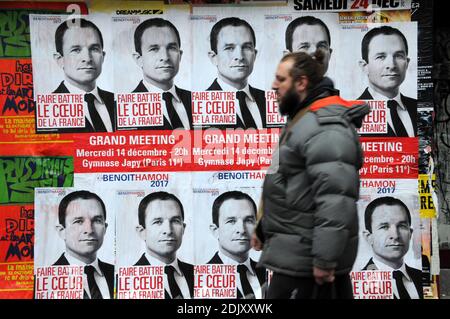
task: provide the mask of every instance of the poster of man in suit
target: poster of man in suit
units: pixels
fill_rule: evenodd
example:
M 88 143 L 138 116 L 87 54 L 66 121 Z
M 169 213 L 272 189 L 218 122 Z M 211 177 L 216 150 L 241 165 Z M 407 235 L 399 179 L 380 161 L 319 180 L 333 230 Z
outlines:
M 304 13 L 293 14 L 291 13 L 286 13 L 286 9 L 279 9 L 271 12 L 271 15 L 266 15 L 264 24 L 265 30 L 265 38 L 264 49 L 273 61 L 279 61 L 285 53 L 302 51 L 311 54 L 318 50 L 322 50 L 325 57 L 324 62 L 326 71 L 324 75 L 331 78 L 335 83 L 336 89 L 341 86 L 335 75 L 338 71 L 341 51 L 340 46 L 340 27 L 338 21 L 339 14 L 330 12 Z M 266 79 L 267 85 L 270 86 L 276 70 L 276 65 L 268 64 L 266 66 L 268 74 L 273 76 Z
M 192 211 L 191 202 L 188 191 L 182 192 L 180 190 L 156 189 L 152 192 L 119 190 L 115 193 L 118 205 L 117 242 L 118 281 L 118 299 L 193 299 L 194 274 L 193 257 L 194 244 L 192 238 L 193 234 Z M 142 285 L 142 278 L 146 278 L 154 284 Z
M 115 211 L 111 203 L 111 199 L 106 192 L 83 189 L 65 188 L 38 188 L 35 195 L 36 234 L 35 253 L 35 297 L 39 299 L 114 299 L 114 241 Z
M 209 127 L 223 129 L 232 128 L 255 129 L 262 129 L 269 126 L 266 115 L 267 111 L 266 87 L 263 80 L 265 76 L 264 61 L 264 53 L 259 52 L 265 41 L 264 29 L 262 16 L 256 15 L 249 16 L 248 11 L 244 14 L 233 8 L 225 8 L 218 14 L 212 15 L 201 9 L 206 8 L 197 8 L 192 20 L 193 34 L 199 35 L 194 37 L 193 76 L 199 80 L 194 83 L 193 106 L 193 121 L 196 126 L 205 128 Z M 258 12 L 261 8 L 255 8 Z
M 416 299 L 423 298 L 422 285 L 422 277 L 421 234 L 418 201 L 413 191 L 407 180 L 400 180 L 390 180 L 390 184 L 385 187 L 367 187 L 362 190 L 361 199 L 358 203 L 358 210 L 360 225 L 360 235 L 358 253 L 353 269 L 352 276 L 354 283 L 354 292 L 355 298 L 373 298 Z M 384 288 L 377 291 L 364 288 L 369 286 L 371 281 L 379 281 L 379 286 Z M 384 194 L 375 193 L 377 188 L 384 190 Z
M 112 60 L 109 56 L 111 52 L 111 38 L 109 32 L 103 31 L 110 29 L 109 20 L 103 16 L 92 15 L 88 16 L 47 16 L 31 17 L 31 23 L 34 90 L 36 102 L 36 132 L 70 133 L 93 132 L 114 132 L 116 124 L 114 95 L 112 91 Z
M 119 16 L 113 17 L 112 22 L 114 33 L 118 35 L 114 40 L 114 61 L 116 61 L 115 76 L 115 87 L 118 94 L 118 128 L 124 130 L 166 130 L 181 129 L 188 130 L 192 128 L 191 91 L 191 36 L 189 24 L 189 12 L 185 10 L 167 9 L 162 16 L 137 16 L 127 17 Z
M 341 93 L 344 98 L 353 99 L 367 100 L 371 107 L 372 113 L 366 120 L 359 132 L 361 136 L 376 137 L 412 137 L 417 136 L 417 47 L 417 24 L 413 22 L 404 23 L 398 22 L 381 24 L 352 24 L 347 28 L 341 30 L 344 47 L 356 49 L 347 51 L 346 59 L 342 59 L 341 68 L 351 71 L 351 76 L 355 85 L 348 85 L 342 88 Z M 339 75 L 340 79 L 348 78 L 349 74 L 342 71 Z M 357 49 L 354 45 L 355 41 L 360 44 Z
M 202 227 L 205 231 L 196 232 L 196 253 L 197 264 L 204 265 L 212 265 L 212 273 L 210 268 L 199 269 L 198 276 L 209 274 L 223 277 L 222 286 L 216 288 L 223 290 L 219 292 L 208 289 L 207 285 L 198 285 L 199 292 L 206 298 L 213 298 L 223 292 L 225 298 L 252 299 L 262 299 L 266 283 L 266 270 L 257 266 L 259 254 L 251 249 L 250 238 L 256 224 L 256 202 L 259 198 L 260 189 L 249 187 L 230 189 L 222 188 L 205 189 L 200 193 L 194 193 L 194 197 L 201 206 L 202 218 L 195 219 L 196 229 Z M 235 276 L 236 288 L 234 295 L 226 295 L 225 291 L 229 288 L 229 278 Z M 214 271 L 214 265 L 224 265 L 221 270 Z M 200 237 L 205 238 L 199 242 Z

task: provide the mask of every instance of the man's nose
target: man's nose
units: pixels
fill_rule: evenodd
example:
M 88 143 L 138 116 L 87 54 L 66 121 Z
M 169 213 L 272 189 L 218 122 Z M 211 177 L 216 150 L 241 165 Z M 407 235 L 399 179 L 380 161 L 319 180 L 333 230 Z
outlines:
M 312 55 L 316 52 L 317 48 L 315 45 L 310 45 L 308 49 L 307 48 L 306 53 L 310 54 L 308 55 Z
M 392 225 L 391 227 L 390 225 L 389 232 L 389 237 L 393 239 L 398 239 L 399 237 L 399 232 L 398 228 L 394 225 Z
M 238 46 L 237 46 L 233 52 L 233 58 L 236 60 L 242 60 L 244 56 L 243 54 L 243 50 L 242 47 Z
M 93 226 L 91 221 L 88 220 L 83 223 L 83 231 L 84 233 L 88 233 L 89 234 L 93 232 Z
M 244 222 L 242 221 L 237 221 L 235 224 L 235 231 L 238 233 L 244 233 L 245 231 Z
M 161 61 L 165 61 L 167 60 L 169 56 L 168 51 L 166 48 L 161 48 L 159 52 L 159 56 Z
M 396 59 L 391 55 L 387 55 L 389 56 L 386 56 L 384 61 L 385 67 L 389 68 L 393 68 L 397 66 Z
M 81 50 L 81 54 L 83 61 L 91 61 L 92 59 L 92 55 L 90 51 L 86 48 L 85 48 Z
M 165 221 L 164 223 L 163 221 L 162 227 L 163 233 L 169 234 L 172 233 L 173 227 L 172 228 L 172 223 L 168 222 L 170 221 Z
M 273 90 L 277 91 L 279 87 L 278 82 L 277 80 L 274 80 L 272 84 L 272 90 Z

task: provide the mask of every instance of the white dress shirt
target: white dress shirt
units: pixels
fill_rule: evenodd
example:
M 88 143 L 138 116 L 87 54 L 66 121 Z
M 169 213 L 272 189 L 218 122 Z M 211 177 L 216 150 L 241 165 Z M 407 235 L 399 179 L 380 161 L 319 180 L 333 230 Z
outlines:
M 108 284 L 105 276 L 99 267 L 98 257 L 91 264 L 87 264 L 72 256 L 66 253 L 65 256 L 70 265 L 83 266 L 83 267 L 89 265 L 93 266 L 95 270 L 94 274 L 94 278 L 96 283 L 99 288 L 102 295 L 103 299 L 113 299 L 109 292 Z M 90 291 L 86 273 L 83 276 L 83 284 L 84 290 L 90 297 Z
M 101 98 L 99 94 L 97 85 L 91 92 L 86 92 L 72 85 L 68 81 L 64 81 L 64 84 L 70 93 L 75 94 L 80 94 L 84 95 L 89 93 L 93 94 L 95 98 L 94 103 L 95 107 L 101 118 L 108 132 L 113 132 L 111 119 L 107 108 L 104 102 Z M 87 103 L 83 103 L 83 111 L 87 119 L 92 125 L 94 127 L 87 105 Z
M 373 257 L 373 261 L 378 270 L 384 271 L 388 271 L 393 272 L 394 270 L 398 270 L 402 272 L 403 276 L 403 282 L 406 289 L 411 299 L 419 299 L 419 295 L 412 279 L 407 272 L 406 269 L 405 263 L 403 263 L 401 267 L 398 269 L 394 269 L 391 267 L 376 259 L 376 257 Z M 399 295 L 395 280 L 392 280 L 393 286 L 393 292 L 396 297 L 399 298 Z
M 222 79 L 217 78 L 217 81 L 223 91 L 232 92 L 243 91 L 246 95 L 246 103 L 249 110 L 258 129 L 263 129 L 263 124 L 261 115 L 257 104 L 255 98 L 251 95 L 248 83 L 243 89 L 239 90 L 229 85 L 221 80 Z M 236 103 L 236 112 L 240 119 L 244 122 L 242 114 L 239 103 Z
M 406 130 L 409 137 L 414 137 L 414 130 L 412 120 L 407 109 L 402 102 L 400 92 L 395 97 L 391 99 L 384 96 L 373 90 L 369 86 L 368 90 L 374 100 L 395 100 L 398 104 L 397 110 L 399 117 L 403 124 Z M 387 123 L 395 133 L 395 130 L 392 119 L 389 109 L 387 109 Z
M 219 256 L 220 258 L 223 262 L 223 264 L 235 265 L 237 266 L 241 264 L 244 264 L 247 268 L 246 274 L 249 282 L 255 295 L 255 299 L 262 299 L 262 295 L 261 286 L 260 284 L 256 273 L 251 266 L 250 259 L 249 257 L 245 262 L 241 263 L 237 262 L 234 260 L 226 256 L 220 252 L 219 251 Z M 240 277 L 238 274 L 236 277 L 236 283 L 237 287 L 243 296 L 245 296 L 244 295 L 241 282 Z
M 160 93 L 169 92 L 172 94 L 172 103 L 182 123 L 184 128 L 188 130 L 190 129 L 189 124 L 189 118 L 185 107 L 176 92 L 174 84 L 169 90 L 165 91 L 149 83 L 143 79 L 143 83 L 146 88 L 148 92 L 156 93 Z M 165 101 L 162 98 L 163 114 L 164 116 L 172 126 L 168 113 Z
M 191 297 L 188 284 L 186 279 L 183 273 L 180 269 L 178 264 L 178 260 L 176 257 L 171 264 L 166 264 L 154 257 L 149 255 L 146 251 L 145 256 L 151 265 L 152 266 L 173 266 L 175 270 L 174 275 L 175 280 L 182 294 L 184 299 L 190 299 Z M 164 286 L 168 294 L 171 295 L 167 276 L 164 272 L 164 280 L 163 278 Z

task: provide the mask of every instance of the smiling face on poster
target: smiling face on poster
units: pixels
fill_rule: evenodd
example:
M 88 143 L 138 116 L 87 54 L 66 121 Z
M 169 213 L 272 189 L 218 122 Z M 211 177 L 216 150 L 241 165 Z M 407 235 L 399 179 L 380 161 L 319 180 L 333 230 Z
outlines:
M 192 263 L 194 259 L 194 249 L 192 213 L 190 203 L 192 202 L 187 191 L 160 189 L 148 194 L 144 191 L 131 191 L 125 190 L 117 191 L 116 199 L 118 207 L 117 240 L 117 260 L 118 266 L 129 266 L 137 264 L 140 259 L 147 257 L 157 259 L 162 264 L 169 264 L 179 259 L 185 262 Z
M 396 180 L 396 191 L 404 187 L 404 191 L 397 194 L 382 196 L 366 195 L 365 192 L 370 192 L 370 189 L 362 189 L 361 199 L 358 203 L 358 211 L 360 223 L 360 236 L 358 254 L 353 269 L 354 271 L 365 270 L 374 270 L 373 265 L 384 265 L 393 269 L 397 269 L 401 267 L 405 264 L 412 268 L 421 269 L 421 255 L 420 251 L 421 243 L 421 236 L 419 214 L 418 208 L 414 201 L 416 198 L 412 194 L 408 195 L 408 187 L 400 180 Z
M 115 49 L 114 58 L 116 65 L 114 74 L 116 92 L 122 93 L 141 92 L 141 90 L 137 90 L 140 81 L 145 80 L 147 87 L 164 91 L 170 89 L 173 85 L 189 90 L 191 86 L 191 30 L 189 16 L 189 11 L 181 8 L 172 7 L 164 10 L 164 14 L 156 17 L 148 16 L 134 16 L 130 17 L 116 16 L 112 18 L 112 26 L 116 36 L 113 45 Z
M 261 188 L 247 187 L 241 189 L 227 190 L 225 185 L 219 189 L 215 187 L 198 193 L 194 193 L 194 200 L 199 206 L 199 213 L 203 217 L 195 219 L 195 225 L 196 229 L 205 229 L 196 233 L 196 252 L 195 257 L 196 263 L 200 264 L 209 262 L 213 258 L 216 253 L 232 260 L 236 263 L 242 262 L 249 258 L 257 261 L 259 258 L 259 253 L 251 249 L 250 243 L 250 239 L 256 224 L 256 200 L 260 197 Z M 196 188 L 197 191 L 202 188 Z
M 135 228 L 141 238 L 146 244 L 146 252 L 152 256 L 160 259 L 166 263 L 172 263 L 176 256 L 176 252 L 181 245 L 185 227 L 183 209 L 177 199 L 156 199 L 150 202 L 146 205 L 141 203 L 142 207 L 146 206 L 145 210 L 141 210 L 145 213 L 141 215 L 140 224 Z M 141 222 L 143 218 L 144 223 Z
M 238 21 L 234 22 L 230 18 L 229 25 L 223 23 L 224 26 L 217 26 L 216 29 L 218 32 L 212 31 L 211 36 L 212 50 L 208 53 L 212 63 L 217 67 L 218 78 L 237 89 L 241 89 L 245 87 L 248 78 L 252 72 L 257 52 L 255 48 L 255 40 L 253 31 L 248 25 L 240 25 Z
M 339 81 L 349 81 L 352 77 L 354 85 L 342 87 L 341 93 L 344 98 L 351 99 L 373 99 L 377 100 L 393 98 L 399 94 L 413 99 L 417 98 L 417 22 L 399 23 L 394 23 L 382 24 L 371 23 L 367 24 L 353 24 L 342 26 L 342 46 L 347 48 L 347 53 L 341 64 L 342 70 L 353 70 L 349 72 L 340 72 Z M 355 48 L 355 42 L 360 45 Z
M 113 87 L 112 76 L 112 59 L 108 58 L 111 47 L 110 33 L 103 35 L 102 30 L 110 29 L 110 19 L 108 15 L 102 14 L 93 14 L 88 16 L 38 16 L 31 15 L 30 25 L 32 38 L 31 45 L 32 49 L 34 97 L 36 101 L 36 133 L 49 132 L 60 133 L 105 132 L 113 132 L 116 128 L 114 95 L 111 91 Z
M 269 56 L 270 61 L 275 61 L 279 62 L 283 55 L 289 52 L 296 52 L 300 51 L 312 54 L 317 50 L 321 50 L 324 56 L 324 62 L 327 72 L 324 74 L 329 77 L 334 81 L 338 89 L 340 84 L 336 82 L 335 74 L 337 71 L 336 67 L 340 58 L 341 49 L 337 45 L 340 41 L 340 36 L 338 20 L 338 13 L 329 13 L 299 14 L 285 13 L 285 10 L 278 9 L 278 13 L 275 9 L 270 15 L 265 14 L 265 44 L 264 49 Z M 272 78 L 275 73 L 277 62 L 266 66 L 268 75 L 269 73 Z M 271 80 L 266 79 L 268 83 Z
M 192 73 L 194 78 L 199 79 L 193 83 L 193 91 L 206 91 L 217 78 L 236 90 L 242 89 L 247 84 L 260 89 L 265 89 L 263 80 L 265 75 L 264 60 L 265 56 L 260 54 L 258 48 L 262 47 L 265 39 L 263 21 L 263 16 L 256 13 L 262 8 L 236 8 L 226 7 L 212 13 L 210 9 L 200 7 L 195 9 L 191 18 L 192 32 L 196 35 L 193 40 L 194 57 Z
M 52 265 L 63 254 L 71 256 L 85 263 L 89 263 L 98 258 L 114 265 L 114 243 L 115 211 L 107 194 L 98 190 L 92 191 L 69 188 L 40 188 L 36 193 L 35 203 L 36 207 L 36 244 L 35 248 L 36 254 L 35 262 L 38 267 Z
M 112 73 L 113 69 L 113 62 L 111 56 L 112 40 L 111 33 L 103 31 L 110 30 L 110 16 L 102 14 L 92 14 L 88 16 L 81 16 L 66 21 L 67 15 L 39 15 L 39 19 L 30 18 L 31 42 L 33 64 L 34 94 L 47 94 L 55 91 L 63 80 L 82 91 L 89 92 L 96 86 L 108 91 L 113 91 Z

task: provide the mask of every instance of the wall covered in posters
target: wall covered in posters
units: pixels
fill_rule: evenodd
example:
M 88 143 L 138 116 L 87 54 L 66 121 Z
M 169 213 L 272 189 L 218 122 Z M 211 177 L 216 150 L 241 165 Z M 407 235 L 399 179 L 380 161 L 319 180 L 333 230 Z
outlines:
M 327 73 L 344 99 L 368 101 L 372 111 L 359 131 L 366 160 L 361 172 L 361 196 L 358 205 L 360 225 L 360 244 L 352 275 L 355 298 L 420 298 L 437 296 L 425 260 L 432 258 L 430 218 L 434 218 L 427 179 L 431 113 L 426 73 L 430 65 L 424 41 L 418 36 L 427 25 L 421 17 L 428 12 L 418 1 L 389 2 L 393 5 L 381 8 L 364 6 L 364 2 L 350 1 L 341 7 L 330 7 L 327 1 L 295 1 L 269 6 L 222 5 L 218 6 L 147 4 L 128 2 L 92 6 L 53 3 L 47 10 L 9 5 L 1 13 L 0 160 L 0 298 L 54 299 L 113 298 L 124 299 L 263 298 L 271 274 L 256 265 L 260 254 L 249 247 L 262 185 L 286 119 L 279 115 L 275 92 L 270 89 L 277 62 L 286 52 L 323 50 L 326 54 Z M 404 225 L 398 236 L 386 244 L 386 236 L 374 225 L 391 223 Z M 393 208 L 387 216 L 372 215 L 370 207 L 386 204 Z M 397 282 L 406 282 L 406 296 Z M 399 279 L 395 270 L 400 269 L 404 277 Z

